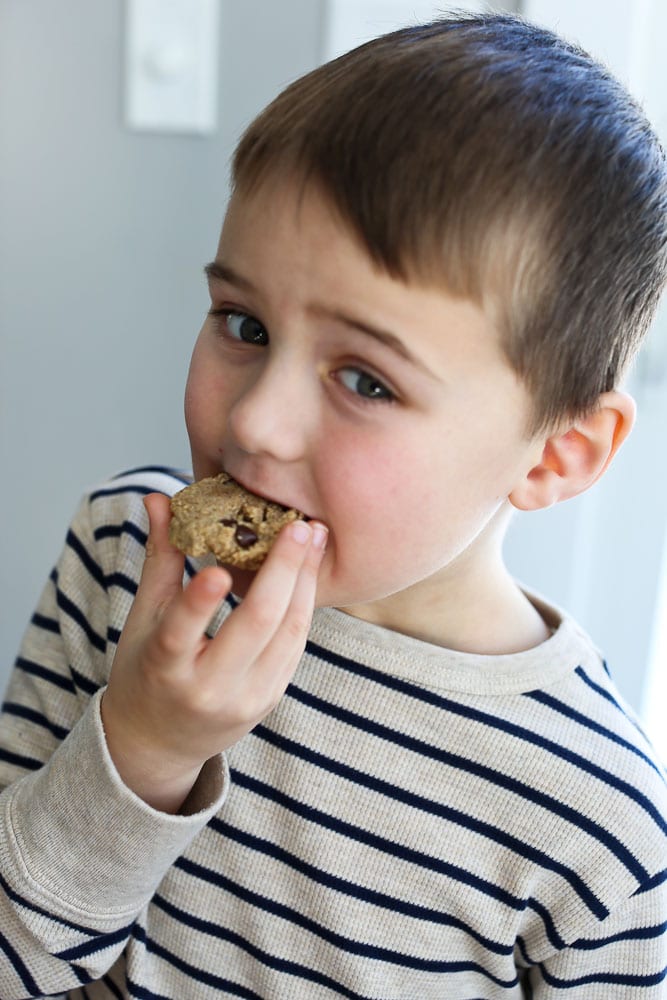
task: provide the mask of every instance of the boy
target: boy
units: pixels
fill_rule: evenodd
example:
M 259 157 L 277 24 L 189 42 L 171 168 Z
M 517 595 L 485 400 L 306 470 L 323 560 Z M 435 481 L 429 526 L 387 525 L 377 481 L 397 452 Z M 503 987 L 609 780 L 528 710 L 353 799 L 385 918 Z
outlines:
M 9 690 L 2 726 L 0 993 L 5 1000 L 62 993 L 74 998 L 439 998 L 562 997 L 584 1000 L 666 996 L 667 808 L 664 777 L 589 640 L 567 616 L 517 587 L 502 563 L 502 537 L 512 508 L 537 509 L 582 492 L 602 474 L 633 425 L 634 406 L 617 385 L 654 311 L 667 268 L 667 173 L 663 153 L 641 113 L 616 82 L 581 52 L 514 17 L 490 15 L 440 21 L 379 39 L 296 82 L 250 126 L 235 156 L 233 192 L 215 260 L 207 268 L 212 306 L 195 347 L 186 390 L 186 415 L 196 479 L 225 470 L 254 492 L 304 511 L 311 520 L 286 527 L 256 578 L 206 561 L 186 564 L 167 541 L 168 499 L 185 481 L 166 469 L 137 470 L 111 481 L 85 500 L 29 631 Z

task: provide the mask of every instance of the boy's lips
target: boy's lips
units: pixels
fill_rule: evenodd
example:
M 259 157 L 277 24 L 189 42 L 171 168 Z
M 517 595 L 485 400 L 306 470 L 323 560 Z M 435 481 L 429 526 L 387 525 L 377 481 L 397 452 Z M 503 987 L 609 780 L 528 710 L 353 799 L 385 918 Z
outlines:
M 237 475 L 233 470 L 226 468 L 223 470 L 236 481 L 242 487 L 249 492 L 262 499 L 286 508 L 291 508 L 299 511 L 305 516 L 306 520 L 312 520 L 312 516 L 300 504 L 284 498 L 284 495 L 280 496 L 274 495 L 262 489 L 256 487 L 250 478 L 247 479 L 241 475 Z

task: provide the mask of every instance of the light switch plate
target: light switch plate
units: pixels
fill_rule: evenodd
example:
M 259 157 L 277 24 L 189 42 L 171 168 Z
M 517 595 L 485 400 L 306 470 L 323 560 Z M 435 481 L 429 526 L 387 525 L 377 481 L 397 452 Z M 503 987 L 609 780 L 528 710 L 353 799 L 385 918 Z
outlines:
M 215 131 L 217 115 L 219 28 L 219 0 L 126 0 L 125 89 L 125 123 L 134 130 L 155 132 L 209 134 Z

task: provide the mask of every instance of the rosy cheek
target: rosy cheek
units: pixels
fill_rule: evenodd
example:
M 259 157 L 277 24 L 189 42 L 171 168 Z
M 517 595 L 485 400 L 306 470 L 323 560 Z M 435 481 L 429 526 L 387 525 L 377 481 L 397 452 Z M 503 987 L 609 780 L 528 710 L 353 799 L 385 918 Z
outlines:
M 199 339 L 192 357 L 185 392 L 185 403 L 186 419 L 197 421 L 211 419 L 218 411 L 223 412 L 230 393 L 225 372 L 207 347 L 206 341 Z
M 336 506 L 351 526 L 362 521 L 367 527 L 379 517 L 392 521 L 396 512 L 397 517 L 404 502 L 403 497 L 409 482 L 409 472 L 393 448 L 379 448 L 377 444 L 366 447 L 358 444 L 351 447 L 348 441 L 333 442 L 331 450 L 327 449 L 327 453 L 336 457 L 336 464 L 343 473 L 335 479 L 337 495 Z
M 205 464 L 207 474 L 218 468 L 220 461 L 220 452 L 226 421 L 225 399 L 227 398 L 227 389 L 212 365 L 207 363 L 203 352 L 196 350 L 193 356 L 185 392 L 184 408 L 186 424 L 195 466 L 195 472 L 198 478 Z

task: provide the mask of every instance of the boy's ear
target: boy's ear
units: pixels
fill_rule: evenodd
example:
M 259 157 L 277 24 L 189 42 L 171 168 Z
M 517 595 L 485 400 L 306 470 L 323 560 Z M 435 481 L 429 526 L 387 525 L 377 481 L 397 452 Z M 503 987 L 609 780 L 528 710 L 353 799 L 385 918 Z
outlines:
M 509 496 L 510 503 L 517 509 L 530 510 L 545 508 L 584 492 L 604 473 L 618 449 L 633 428 L 636 410 L 634 400 L 625 392 L 611 391 L 600 396 L 598 408 L 590 414 L 576 421 L 566 429 L 558 431 L 546 440 L 539 463 L 530 470 Z

